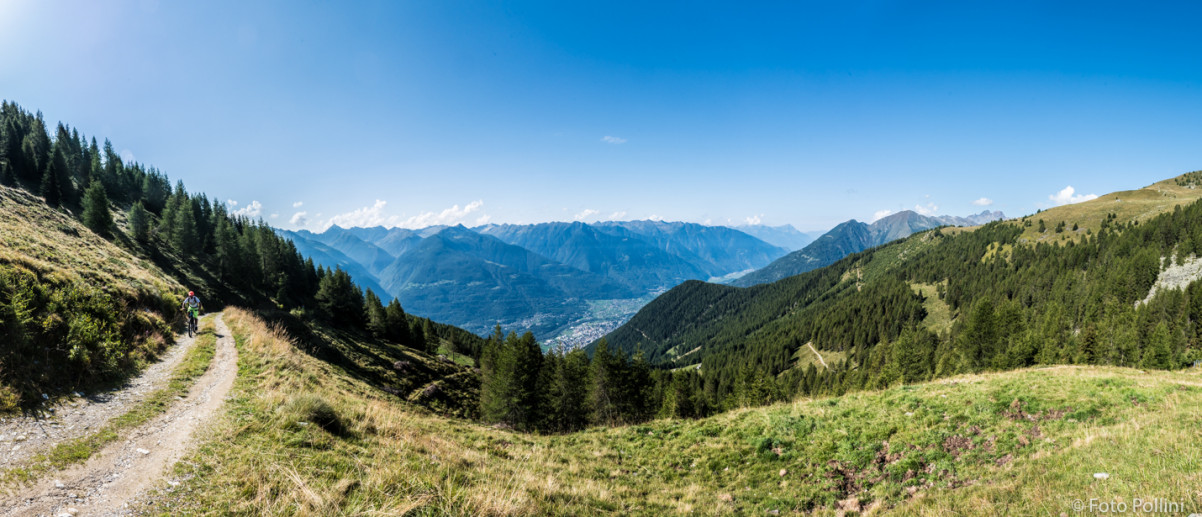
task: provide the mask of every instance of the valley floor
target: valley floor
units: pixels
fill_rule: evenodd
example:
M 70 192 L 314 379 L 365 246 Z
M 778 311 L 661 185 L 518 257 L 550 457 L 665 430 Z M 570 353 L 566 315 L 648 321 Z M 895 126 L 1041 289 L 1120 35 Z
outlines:
M 521 434 L 436 415 L 405 405 L 337 368 L 297 351 L 284 336 L 241 311 L 226 311 L 239 349 L 239 374 L 227 406 L 207 441 L 175 467 L 180 486 L 166 487 L 139 510 L 150 513 L 375 514 L 525 515 L 530 514 L 744 514 L 878 512 L 913 514 L 1073 514 L 1075 501 L 1133 503 L 1135 499 L 1177 502 L 1185 513 L 1202 510 L 1202 377 L 1198 371 L 1156 372 L 1104 367 L 1048 367 L 993 374 L 963 376 L 932 383 L 735 411 L 697 421 L 659 420 L 647 424 L 551 436 Z

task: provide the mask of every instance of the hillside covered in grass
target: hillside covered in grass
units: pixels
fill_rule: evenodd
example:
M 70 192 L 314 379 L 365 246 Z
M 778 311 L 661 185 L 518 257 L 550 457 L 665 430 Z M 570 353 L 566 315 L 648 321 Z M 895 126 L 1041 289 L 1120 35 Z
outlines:
M 647 305 L 631 321 L 608 336 L 608 345 L 633 353 L 640 351 L 654 364 L 677 368 L 699 364 L 704 397 L 712 407 L 731 407 L 773 400 L 788 400 L 794 393 L 838 394 L 971 372 L 1012 369 L 1042 364 L 1091 364 L 1174 369 L 1202 360 L 1196 322 L 1202 320 L 1202 286 L 1188 277 L 1144 302 L 1162 272 L 1202 254 L 1202 206 L 1195 202 L 1201 195 L 1194 172 L 1135 191 L 1108 195 L 1091 201 L 1055 208 L 1018 220 L 991 223 L 978 228 L 939 228 L 847 257 L 828 267 L 747 289 L 695 282 L 684 283 Z M 844 354 L 845 360 L 827 367 L 796 362 L 807 343 L 818 349 Z
M 355 375 L 307 355 L 284 335 L 244 312 L 226 313 L 238 343 L 241 373 L 223 420 L 197 452 L 180 463 L 172 478 L 180 484 L 160 493 L 146 509 L 169 512 L 224 508 L 237 513 L 282 514 L 331 514 L 576 515 L 602 513 L 657 514 L 687 512 L 709 515 L 891 510 L 903 513 L 1071 514 L 1073 499 L 1162 498 L 1202 508 L 1196 488 L 1202 468 L 1202 419 L 1194 409 L 1202 402 L 1202 379 L 1198 371 L 1148 372 L 1126 368 L 1062 366 L 953 377 L 936 382 L 738 410 L 699 420 L 656 420 L 645 424 L 545 436 L 517 433 L 440 416 L 392 399 Z
M 100 237 L 76 221 L 22 190 L 0 186 L 0 343 L 0 412 L 10 411 L 50 394 L 57 395 L 121 377 L 153 358 L 172 338 L 171 326 L 183 286 L 153 264 Z

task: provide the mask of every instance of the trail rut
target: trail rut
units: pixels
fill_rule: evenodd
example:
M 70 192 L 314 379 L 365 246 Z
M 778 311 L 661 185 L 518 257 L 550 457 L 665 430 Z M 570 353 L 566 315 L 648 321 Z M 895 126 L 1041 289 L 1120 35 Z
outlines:
M 193 440 L 196 433 L 222 405 L 235 380 L 237 372 L 237 354 L 232 336 L 219 314 L 216 318 L 217 343 L 214 358 L 209 368 L 193 385 L 187 396 L 164 413 L 128 433 L 126 439 L 108 445 L 86 462 L 48 475 L 44 479 L 5 496 L 0 508 L 0 516 L 27 515 L 126 515 L 135 500 L 162 478 L 163 472 L 181 458 Z

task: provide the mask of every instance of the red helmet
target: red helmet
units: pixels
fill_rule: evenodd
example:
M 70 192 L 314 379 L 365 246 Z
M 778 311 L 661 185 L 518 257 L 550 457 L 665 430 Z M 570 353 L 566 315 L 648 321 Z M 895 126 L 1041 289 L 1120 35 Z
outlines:
M 188 296 L 194 296 L 194 291 L 189 291 L 188 294 Z

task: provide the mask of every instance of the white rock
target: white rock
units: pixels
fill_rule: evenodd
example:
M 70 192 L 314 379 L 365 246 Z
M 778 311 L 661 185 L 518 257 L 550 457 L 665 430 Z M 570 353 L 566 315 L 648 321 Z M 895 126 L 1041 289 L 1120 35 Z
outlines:
M 1107 473 L 1102 472 L 1104 473 L 1095 473 L 1093 476 L 1095 479 L 1102 480 L 1108 479 L 1111 476 Z
M 138 453 L 145 455 L 147 455 L 151 452 L 149 450 L 141 448 L 137 448 L 139 449 L 136 449 Z
M 59 480 L 55 480 L 54 482 L 55 488 L 65 488 L 65 485 Z
M 18 441 L 18 442 L 27 440 L 27 436 L 23 435 L 21 435 L 16 438 L 16 441 Z
M 75 508 L 68 508 L 67 511 L 69 514 L 74 515 L 75 515 L 79 513 L 79 510 Z

